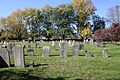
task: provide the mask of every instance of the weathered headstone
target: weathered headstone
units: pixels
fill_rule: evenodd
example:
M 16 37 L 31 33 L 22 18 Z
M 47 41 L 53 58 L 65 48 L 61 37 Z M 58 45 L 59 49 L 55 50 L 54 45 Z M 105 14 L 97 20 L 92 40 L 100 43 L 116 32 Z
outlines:
M 72 41 L 72 47 L 75 43 L 75 40 Z
M 50 53 L 50 47 L 48 46 L 44 46 L 43 48 L 43 52 L 42 57 L 49 57 Z
M 10 56 L 8 52 L 7 48 L 3 48 L 0 52 L 0 66 L 1 68 L 6 67 L 10 67 Z
M 35 44 L 35 48 L 40 48 L 40 45 L 37 41 Z
M 31 45 L 30 44 L 26 44 L 26 48 L 31 48 Z
M 100 42 L 97 42 L 96 45 L 97 47 L 101 47 L 101 46 Z
M 69 39 L 68 43 L 70 47 L 71 45 L 71 41 Z
M 103 52 L 102 50 L 102 57 L 104 57 L 108 58 L 108 55 L 109 53 L 107 48 L 104 48 Z
M 79 47 L 80 50 L 84 49 L 84 45 L 85 44 L 81 43 L 80 42 Z
M 34 49 L 27 49 L 28 56 L 33 56 L 34 54 Z
M 13 43 L 8 43 L 7 47 L 10 54 L 13 55 L 13 47 L 16 45 Z
M 16 67 L 24 67 L 25 66 L 24 57 L 24 50 L 22 45 L 18 45 L 14 47 L 14 62 Z
M 93 45 L 94 42 L 93 39 L 90 39 L 89 44 L 92 45 Z
M 60 57 L 67 57 L 67 45 L 66 41 L 61 41 L 60 44 Z
M 102 43 L 102 47 L 106 47 L 106 43 Z
M 80 43 L 76 42 L 75 43 L 73 46 L 73 50 L 72 53 L 73 51 L 73 56 L 79 56 L 79 44 Z
M 95 56 L 91 53 L 87 51 L 85 51 L 85 57 L 93 57 Z
M 55 52 L 56 48 L 56 42 L 54 41 L 52 41 L 52 48 Z

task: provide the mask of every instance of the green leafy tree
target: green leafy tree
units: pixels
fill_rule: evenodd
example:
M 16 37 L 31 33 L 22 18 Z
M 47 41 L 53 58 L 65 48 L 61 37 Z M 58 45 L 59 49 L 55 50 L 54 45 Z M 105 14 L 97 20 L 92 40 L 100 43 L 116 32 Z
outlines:
M 97 31 L 99 29 L 104 29 L 105 27 L 105 19 L 97 15 L 95 15 L 92 17 L 93 23 L 93 27 L 92 25 L 93 29 L 93 32 Z
M 63 4 L 61 5 L 60 5 L 57 7 L 55 9 L 53 21 L 54 21 L 54 25 L 55 25 L 57 30 L 56 30 L 58 34 L 57 35 L 62 37 L 62 39 L 63 39 L 73 33 L 73 31 L 74 27 L 72 25 L 74 21 L 73 22 L 74 18 L 74 10 L 72 6 L 70 5 Z

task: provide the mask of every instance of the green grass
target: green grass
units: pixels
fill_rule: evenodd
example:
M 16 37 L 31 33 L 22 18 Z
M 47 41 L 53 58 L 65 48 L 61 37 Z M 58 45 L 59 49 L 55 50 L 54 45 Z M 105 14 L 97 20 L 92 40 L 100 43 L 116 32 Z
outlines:
M 87 80 L 120 80 L 120 45 L 108 44 L 107 45 L 108 50 L 109 48 L 110 55 L 109 53 L 110 57 L 108 58 L 102 58 L 101 51 L 102 53 L 103 48 L 97 48 L 95 44 L 91 46 L 92 45 L 85 44 L 85 49 L 91 52 L 96 57 L 88 58 L 81 55 L 84 55 L 84 51 L 82 49 L 80 52 L 80 56 L 76 57 L 73 57 L 72 54 L 72 48 L 70 45 L 68 48 L 68 57 L 66 58 L 60 58 L 59 55 L 59 47 L 58 45 L 55 53 L 51 48 L 51 53 L 49 58 L 45 58 L 41 57 L 42 53 L 42 48 L 34 48 L 34 44 L 32 42 L 31 44 L 35 51 L 34 57 L 28 57 L 26 52 L 25 60 L 25 64 L 27 65 L 31 63 L 30 62 L 34 61 L 35 65 L 34 67 L 17 68 L 17 67 L 4 68 L 0 68 L 0 80 Z M 44 42 L 46 43 L 41 43 L 41 45 L 42 47 L 47 45 L 51 46 L 51 42 Z M 12 65 L 13 63 L 13 58 L 11 61 Z

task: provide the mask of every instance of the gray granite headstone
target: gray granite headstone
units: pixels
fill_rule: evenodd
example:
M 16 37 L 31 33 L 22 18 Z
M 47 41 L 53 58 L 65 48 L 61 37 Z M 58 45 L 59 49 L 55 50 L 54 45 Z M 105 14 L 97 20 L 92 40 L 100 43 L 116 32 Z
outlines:
M 18 45 L 14 47 L 14 62 L 16 67 L 24 67 L 25 66 L 24 57 L 24 50 L 22 45 Z
M 71 41 L 69 39 L 68 43 L 70 47 L 71 45 Z
M 73 50 L 72 53 L 73 51 L 73 56 L 79 56 L 79 43 L 77 42 L 75 42 L 73 46 Z
M 67 45 L 66 41 L 61 41 L 60 44 L 60 57 L 67 57 Z
M 43 48 L 43 52 L 42 57 L 49 57 L 50 53 L 50 47 L 48 46 L 44 46 Z
M 99 42 L 97 42 L 96 45 L 97 47 L 101 47 L 101 43 Z
M 7 46 L 8 50 L 11 55 L 13 55 L 13 47 L 16 45 L 13 43 L 9 43 Z
M 40 46 L 39 42 L 36 42 L 35 44 L 35 48 L 40 48 Z
M 93 39 L 90 39 L 89 44 L 92 45 L 93 45 L 94 42 Z
M 55 52 L 56 48 L 56 42 L 54 41 L 52 41 L 52 48 Z
M 102 57 L 106 57 L 107 58 L 109 53 L 107 48 L 103 48 L 105 49 L 102 51 Z
M 0 67 L 3 67 L 1 68 L 6 67 L 10 67 L 10 56 L 8 52 L 7 48 L 3 48 L 0 52 Z

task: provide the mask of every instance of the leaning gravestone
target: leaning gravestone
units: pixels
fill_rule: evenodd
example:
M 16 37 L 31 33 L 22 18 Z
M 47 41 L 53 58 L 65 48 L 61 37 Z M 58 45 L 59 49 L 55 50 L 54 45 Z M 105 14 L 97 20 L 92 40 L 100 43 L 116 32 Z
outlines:
M 103 52 L 102 50 L 102 57 L 104 57 L 108 58 L 108 55 L 109 53 L 107 48 L 104 48 Z
M 18 45 L 14 47 L 14 62 L 16 67 L 24 67 L 25 66 L 24 57 L 24 50 L 22 45 Z
M 8 52 L 7 48 L 3 48 L 0 52 L 0 68 L 9 67 L 10 67 L 10 56 Z
M 73 46 L 73 50 L 72 53 L 73 51 L 73 56 L 79 56 L 79 43 L 77 42 L 75 42 Z
M 66 41 L 61 41 L 60 44 L 60 57 L 67 57 L 67 45 Z
M 42 57 L 49 57 L 50 53 L 50 47 L 48 46 L 44 46 L 43 48 L 43 52 Z

